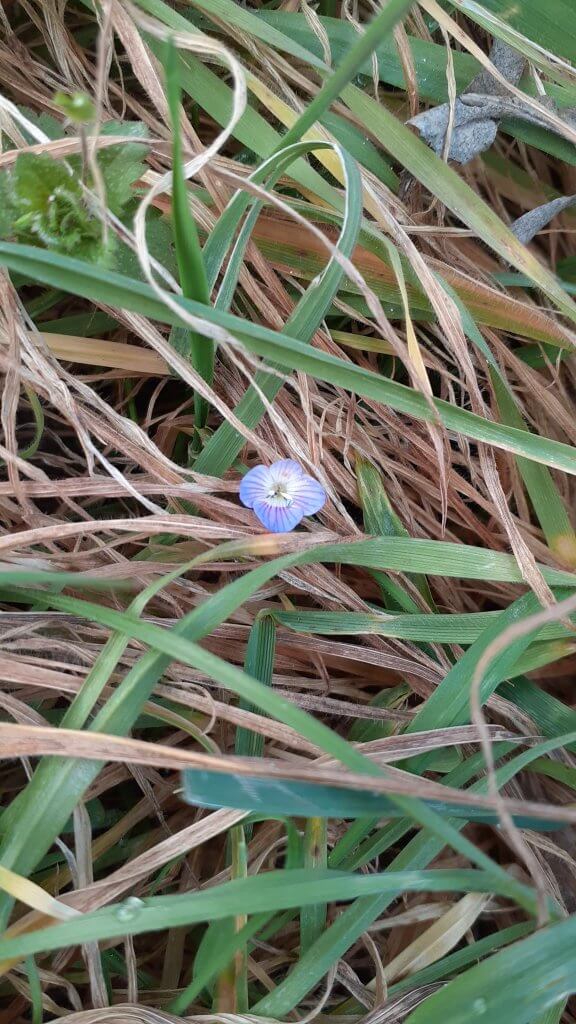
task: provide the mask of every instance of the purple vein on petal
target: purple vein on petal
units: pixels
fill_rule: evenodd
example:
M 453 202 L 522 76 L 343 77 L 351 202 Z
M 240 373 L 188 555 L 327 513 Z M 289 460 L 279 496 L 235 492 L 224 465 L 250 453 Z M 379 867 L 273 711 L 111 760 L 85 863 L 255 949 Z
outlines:
M 320 483 L 311 477 L 306 477 L 299 483 L 297 492 L 294 499 L 305 516 L 312 515 L 319 511 L 324 505 L 326 501 L 326 492 Z
M 253 508 L 256 501 L 264 499 L 271 487 L 271 479 L 269 467 L 260 465 L 249 471 L 241 480 L 239 491 L 239 496 L 242 503 L 249 508 Z
M 257 500 L 254 505 L 254 511 L 260 521 L 266 528 L 272 532 L 288 532 L 295 528 L 303 517 L 303 513 L 297 502 L 290 506 L 285 506 L 273 505 L 264 500 Z

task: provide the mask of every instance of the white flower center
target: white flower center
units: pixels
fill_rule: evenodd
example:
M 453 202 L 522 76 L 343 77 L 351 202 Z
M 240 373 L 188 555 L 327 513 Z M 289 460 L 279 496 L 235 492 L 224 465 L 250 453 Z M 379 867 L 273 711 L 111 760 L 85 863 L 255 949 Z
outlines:
M 283 507 L 289 507 L 293 502 L 293 497 L 289 492 L 289 486 L 286 480 L 276 480 L 268 492 L 266 498 L 271 504 Z

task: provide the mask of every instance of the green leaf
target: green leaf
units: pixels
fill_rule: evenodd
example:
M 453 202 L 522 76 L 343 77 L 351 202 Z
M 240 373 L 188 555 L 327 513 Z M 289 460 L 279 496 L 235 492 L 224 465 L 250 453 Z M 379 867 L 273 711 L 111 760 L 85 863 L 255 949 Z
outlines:
M 297 303 L 286 324 L 281 336 L 291 334 L 309 344 L 336 296 L 344 276 L 344 269 L 335 257 L 331 258 L 321 274 L 311 284 Z M 232 465 L 244 444 L 244 436 L 226 421 L 220 426 L 205 446 L 194 466 L 196 472 L 220 476 Z M 362 186 L 357 167 L 344 150 L 340 154 L 344 166 L 348 185 L 341 233 L 336 246 L 342 255 L 350 257 L 357 242 L 362 213 Z M 282 379 L 274 372 L 260 371 L 255 378 L 255 384 L 249 388 L 235 409 L 236 416 L 244 423 L 253 428 L 259 423 L 265 411 L 262 394 L 271 402 L 282 388 Z M 246 204 L 246 197 L 240 194 L 223 215 L 206 246 L 206 256 L 208 266 L 225 218 L 229 219 L 228 236 L 232 237 L 236 222 L 241 215 Z M 235 273 L 239 273 L 241 257 L 259 208 L 259 203 L 252 210 L 241 239 L 242 244 L 235 247 L 236 266 Z M 273 183 L 292 151 L 288 146 L 264 166 L 271 166 L 272 174 L 269 184 Z M 223 244 L 220 248 L 220 259 L 227 246 Z M 294 143 L 294 156 L 299 151 Z
M 57 252 L 72 253 L 92 261 L 103 260 L 109 256 L 109 250 L 103 246 L 102 228 L 99 222 L 89 211 L 84 201 L 79 177 L 64 164 L 46 155 L 26 152 L 19 154 L 12 169 L 1 172 L 3 198 L 7 201 L 2 218 L 3 235 L 47 247 Z
M 563 56 L 573 63 L 576 62 L 576 29 L 574 25 L 574 11 L 570 0 L 554 0 L 549 5 L 544 5 L 537 0 L 523 0 L 517 4 L 511 4 L 506 0 L 458 0 L 458 7 L 471 18 L 482 24 L 488 23 L 492 31 L 496 28 L 493 18 L 487 22 L 487 15 L 492 14 L 501 20 L 503 24 L 537 43 L 539 47 L 549 50 L 555 55 Z
M 56 140 L 64 137 L 65 133 L 61 122 L 47 113 L 38 113 L 25 105 L 19 108 L 29 122 L 44 133 L 51 140 Z M 26 128 L 22 125 L 21 130 L 24 136 L 32 146 L 37 143 L 37 139 L 32 136 Z
M 285 724 L 294 728 L 318 747 L 350 768 L 363 774 L 380 775 L 380 769 L 329 728 L 243 672 L 183 637 L 181 631 L 193 621 L 198 630 L 198 615 L 191 614 L 175 629 L 169 631 L 107 608 L 56 595 L 47 595 L 46 600 L 51 606 L 86 616 L 154 646 L 158 653 L 151 657 L 145 655 L 114 693 L 91 725 L 97 731 L 109 731 L 112 721 L 116 732 L 126 732 L 134 720 L 134 703 L 126 703 L 125 691 L 136 683 L 140 685 L 140 697 L 147 698 L 155 681 L 154 671 L 158 665 L 160 673 L 171 660 L 177 659 L 207 674 L 216 681 L 259 706 Z M 390 798 L 408 814 L 463 855 L 500 878 L 505 872 L 465 837 L 461 837 L 457 829 L 419 800 L 395 794 Z M 525 885 L 510 882 L 518 902 L 532 911 L 536 905 L 531 891 Z M 15 802 L 1 820 L 9 845 L 11 841 L 9 822 L 10 814 L 14 815 Z M 254 584 L 260 574 L 255 569 L 250 575 Z M 197 609 L 201 619 L 207 604 Z M 224 590 L 235 590 L 233 583 Z M 277 565 L 287 560 L 279 558 Z
M 353 905 L 345 910 L 298 962 L 284 980 L 278 984 L 273 992 L 265 996 L 252 1008 L 253 1012 L 282 1019 L 313 988 L 330 968 L 389 905 L 391 899 L 377 896 L 373 898 L 360 899 Z M 391 863 L 390 869 L 421 868 L 428 864 L 442 849 L 441 841 L 429 833 L 422 832 L 404 846 Z M 366 857 L 375 856 L 399 840 L 409 828 L 409 822 L 405 819 L 396 825 L 396 832 L 391 831 L 389 837 L 384 836 L 383 844 L 367 850 Z M 446 784 L 460 786 L 469 779 L 471 765 L 463 764 L 446 778 Z M 498 783 L 501 787 L 515 774 L 519 766 L 511 763 L 498 770 Z M 473 791 L 485 792 L 486 780 L 481 779 L 471 787 Z M 478 771 L 482 766 L 482 757 L 476 762 Z M 435 715 L 430 728 L 436 728 Z M 443 716 L 444 710 L 440 706 L 438 715 Z M 452 819 L 458 828 L 458 819 Z
M 521 244 L 490 207 L 452 168 L 447 165 L 389 111 L 355 86 L 349 85 L 342 92 L 342 97 L 352 112 L 377 133 L 387 151 L 401 163 L 489 246 L 504 259 L 529 276 L 566 316 L 576 322 L 576 308 L 556 278 Z
M 37 966 L 34 958 L 31 956 L 26 959 L 26 973 L 28 981 L 30 993 L 30 998 L 32 1006 L 32 1024 L 42 1024 L 43 1018 L 43 997 L 42 984 Z
M 417 570 L 444 575 L 456 574 L 520 582 L 518 567 L 511 556 L 453 544 L 404 538 L 383 539 L 325 546 L 276 559 L 235 580 L 189 614 L 169 633 L 135 618 L 112 609 L 56 594 L 18 589 L 32 583 L 70 581 L 70 575 L 36 572 L 31 575 L 18 569 L 0 573 L 0 583 L 12 586 L 12 599 L 43 600 L 54 607 L 90 618 L 120 632 L 106 647 L 63 724 L 70 728 L 82 727 L 125 648 L 127 635 L 135 635 L 146 644 L 155 643 L 159 650 L 147 652 L 130 671 L 105 706 L 95 718 L 91 728 L 120 735 L 131 728 L 156 683 L 171 660 L 192 658 L 192 664 L 204 671 L 215 671 L 220 681 L 240 694 L 243 698 L 307 734 L 312 726 L 312 742 L 327 742 L 333 756 L 353 754 L 356 768 L 356 752 L 335 734 L 255 680 L 183 639 L 199 639 L 210 632 L 270 579 L 286 568 L 325 560 L 381 568 L 410 566 Z M 26 790 L 3 812 L 0 825 L 3 834 L 0 850 L 3 864 L 24 873 L 33 869 L 67 820 L 78 799 L 98 772 L 98 764 L 71 759 L 67 762 L 49 758 L 40 765 Z M 574 585 L 574 576 L 543 567 L 549 582 Z M 138 610 L 167 580 L 162 579 L 133 602 Z M 237 545 L 233 543 L 224 548 L 237 555 Z M 30 845 L 28 837 L 34 832 L 35 843 Z
M 20 153 L 15 162 L 12 177 L 13 190 L 16 201 L 25 211 L 46 215 L 52 196 L 56 191 L 62 191 L 80 200 L 81 192 L 80 184 L 76 177 L 67 169 L 65 164 L 48 156 L 31 153 Z
M 274 611 L 273 616 L 278 623 L 297 632 L 324 635 L 368 635 L 373 634 L 429 643 L 469 645 L 478 639 L 485 628 L 497 622 L 500 612 L 452 613 L 386 614 L 376 611 L 372 613 L 311 611 L 304 609 L 296 609 L 290 612 Z M 539 640 L 565 638 L 572 635 L 565 625 L 559 622 L 546 624 L 538 634 Z
M 563 563 L 568 565 L 576 564 L 576 537 L 564 504 L 553 479 L 552 475 L 546 467 L 539 466 L 529 460 L 518 458 L 517 463 L 528 494 L 550 548 Z M 501 417 L 504 423 L 525 430 L 525 423 L 517 408 L 510 391 L 499 374 L 491 370 L 491 380 Z
M 576 712 L 557 698 L 529 679 L 523 677 L 503 682 L 498 689 L 498 693 L 507 700 L 516 705 L 521 711 L 529 716 L 543 735 L 551 738 L 568 733 L 576 729 Z
M 312 550 L 303 550 L 276 558 L 245 574 L 222 589 L 198 609 L 198 617 L 207 623 L 208 631 L 216 626 L 254 593 L 257 588 L 288 567 L 299 565 L 338 563 L 368 568 L 404 572 L 407 566 L 416 571 L 432 575 L 488 581 L 522 583 L 522 575 L 513 556 L 477 546 L 423 539 L 382 537 L 348 542 L 318 545 Z M 47 572 L 43 570 L 27 571 L 16 568 L 12 570 L 0 570 L 0 583 L 22 588 L 31 582 L 61 582 L 69 584 L 76 578 L 85 581 L 91 578 L 81 574 Z M 574 588 L 576 584 L 576 574 L 538 564 L 544 578 L 551 586 Z M 110 582 L 100 580 L 95 585 L 110 587 Z M 230 557 L 235 557 L 238 551 L 232 546 Z M 222 558 L 226 556 L 224 544 L 220 550 Z M 109 611 L 102 607 L 102 615 Z
M 421 95 L 438 103 L 448 100 L 446 73 L 446 58 L 444 46 L 408 34 L 409 45 L 414 63 L 418 90 Z M 299 13 L 282 10 L 260 9 L 256 16 L 259 21 L 280 31 L 297 45 L 305 49 L 308 54 L 320 58 L 322 54 L 321 42 L 308 23 Z M 405 89 L 405 76 L 394 38 L 390 36 L 380 40 L 376 49 L 380 80 L 399 89 Z M 334 64 L 341 61 L 355 41 L 358 34 L 356 28 L 346 20 L 329 17 L 320 17 L 320 23 L 328 35 Z M 470 54 L 454 50 L 453 55 L 454 69 L 458 93 L 462 91 L 479 71 L 479 64 Z M 358 71 L 367 78 L 372 78 L 372 60 L 366 60 Z
M 147 216 L 146 231 L 146 239 L 149 251 L 152 257 L 160 262 L 173 276 L 177 276 L 178 269 L 174 246 L 173 231 L 168 219 L 158 210 L 150 210 Z M 137 254 L 127 245 L 120 242 L 115 250 L 114 259 L 114 268 L 117 272 L 144 283 L 145 278 Z M 99 313 L 94 313 L 93 317 L 98 317 Z
M 114 590 L 132 588 L 132 584 L 125 580 L 92 576 L 86 573 L 64 572 L 51 571 L 42 569 L 23 569 L 19 567 L 13 569 L 0 569 L 0 586 L 7 588 L 31 586 L 37 584 L 59 590 L 70 585 L 75 589 Z
M 450 670 L 419 710 L 408 726 L 407 732 L 416 732 L 466 723 L 470 720 L 470 685 L 477 663 L 500 634 L 511 624 L 536 612 L 540 606 L 535 594 L 529 593 L 515 601 L 488 626 L 476 641 Z M 514 665 L 539 631 L 527 632 L 513 641 L 492 660 L 485 670 L 480 689 L 480 700 L 482 704 L 486 702 L 502 680 L 511 674 Z M 423 772 L 430 759 L 427 754 L 409 760 L 410 769 L 418 773 Z
M 325 814 L 318 817 L 309 817 L 305 825 L 303 844 L 304 850 L 304 867 L 309 869 L 312 874 L 327 868 L 328 846 L 328 828 Z M 305 953 L 325 930 L 327 918 L 327 904 L 319 902 L 311 905 L 302 907 L 300 913 L 300 947 L 301 953 Z
M 127 207 L 134 199 L 135 194 L 134 185 L 144 174 L 146 167 L 144 158 L 145 154 L 145 148 L 142 144 L 122 142 L 115 146 L 103 148 L 98 153 L 98 163 L 103 176 L 107 204 L 113 214 L 121 218 Z
M 564 921 L 540 930 L 534 935 L 514 944 L 461 975 L 423 1002 L 408 1018 L 407 1024 L 469 1024 L 473 1021 L 488 1021 L 492 1024 L 525 1024 L 576 990 L 576 917 L 570 917 Z
M 270 918 L 270 913 L 253 914 L 241 931 L 236 931 L 233 919 L 229 918 L 222 921 L 214 921 L 207 929 L 199 945 L 194 962 L 193 976 L 189 984 L 170 1004 L 167 1009 L 178 1016 L 183 1016 L 188 1008 L 221 971 L 229 965 L 237 951 L 245 946 L 248 940 L 256 934 Z
M 386 737 L 392 735 L 396 728 L 393 720 L 369 721 L 357 719 L 353 723 L 348 734 L 350 741 L 358 743 Z M 405 706 L 408 698 L 411 694 L 411 689 L 407 683 L 402 683 L 395 687 L 387 687 L 379 692 L 370 702 L 370 706 L 376 708 L 386 708 L 397 709 Z
M 299 818 L 315 819 L 398 818 L 403 814 L 388 797 L 377 791 L 358 790 L 303 781 L 250 776 L 244 777 L 234 773 L 186 770 L 182 773 L 183 793 L 186 802 L 195 806 L 214 808 L 226 807 L 268 813 L 274 816 L 290 815 Z M 445 802 L 434 800 L 425 801 L 438 813 L 471 821 L 499 824 L 498 814 L 485 808 L 467 806 L 451 802 L 448 797 Z M 539 819 L 526 815 L 513 815 L 517 827 L 545 830 L 565 829 L 566 822 Z
M 391 985 L 388 990 L 389 996 L 396 996 L 406 991 L 410 991 L 422 986 L 436 982 L 456 973 L 468 964 L 477 962 L 490 953 L 519 939 L 523 938 L 534 929 L 530 923 L 521 923 L 501 930 L 469 944 L 459 950 Z
M 7 238 L 12 235 L 14 222 L 17 218 L 18 204 L 17 200 L 13 192 L 11 176 L 6 173 L 0 172 L 0 238 Z
M 0 939 L 0 960 L 8 959 L 99 940 L 138 934 L 239 915 L 250 914 L 314 904 L 320 901 L 349 901 L 360 895 L 399 891 L 491 891 L 507 893 L 506 885 L 498 886 L 491 874 L 482 871 L 462 870 L 412 871 L 357 875 L 329 870 L 313 872 L 295 869 L 291 871 L 271 871 L 258 876 L 235 880 L 200 892 L 188 892 L 136 901 L 131 900 L 81 915 L 79 919 L 11 938 Z

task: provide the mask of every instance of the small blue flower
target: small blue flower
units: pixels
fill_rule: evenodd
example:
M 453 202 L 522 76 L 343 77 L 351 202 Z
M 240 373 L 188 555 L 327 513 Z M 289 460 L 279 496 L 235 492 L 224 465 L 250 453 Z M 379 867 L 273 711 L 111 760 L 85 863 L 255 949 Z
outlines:
M 249 471 L 242 479 L 239 492 L 241 502 L 247 507 L 252 509 L 265 528 L 272 532 L 287 532 L 293 530 L 305 516 L 313 515 L 322 508 L 326 500 L 326 493 L 323 487 L 313 478 L 305 473 L 300 464 L 293 460 L 287 459 L 277 461 L 268 467 L 261 465 Z

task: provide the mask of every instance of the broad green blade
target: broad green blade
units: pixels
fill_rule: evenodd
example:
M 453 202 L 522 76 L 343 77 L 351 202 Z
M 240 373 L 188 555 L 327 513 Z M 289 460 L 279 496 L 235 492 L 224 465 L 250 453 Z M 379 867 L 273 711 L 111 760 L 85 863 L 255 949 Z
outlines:
M 318 818 L 351 819 L 368 817 L 385 818 L 398 818 L 402 814 L 390 799 L 378 792 L 342 788 L 309 782 L 251 776 L 247 778 L 231 773 L 186 770 L 182 774 L 184 799 L 192 805 L 211 808 L 230 807 L 258 812 L 264 809 L 271 815 L 290 815 L 295 817 L 313 819 Z M 443 803 L 436 800 L 426 801 L 438 814 L 498 825 L 499 819 L 495 812 L 482 808 L 461 805 L 447 800 Z M 514 815 L 514 820 L 518 827 L 548 831 L 567 827 L 565 822 L 539 819 L 525 815 Z
M 0 960 L 8 959 L 99 940 L 138 934 L 244 914 L 255 914 L 287 908 L 313 904 L 319 901 L 351 900 L 358 896 L 400 890 L 405 891 L 468 892 L 496 891 L 506 895 L 509 890 L 505 884 L 500 887 L 488 872 L 465 870 L 411 871 L 359 875 L 330 871 L 311 872 L 303 869 L 289 871 L 270 871 L 257 876 L 233 881 L 199 892 L 189 892 L 168 896 L 151 897 L 136 903 L 132 900 L 87 913 L 72 921 L 9 939 L 0 939 Z
M 276 626 L 273 618 L 267 614 L 257 616 L 251 629 L 248 641 L 244 666 L 246 673 L 267 686 L 271 686 L 274 664 L 276 633 Z M 251 757 L 262 757 L 264 750 L 264 736 L 243 727 L 239 727 L 236 734 L 235 752 L 238 756 Z M 254 706 L 245 702 L 240 702 L 240 708 L 251 711 L 255 710 Z
M 570 917 L 564 921 L 540 930 L 535 934 L 501 951 L 463 974 L 426 1000 L 409 1016 L 407 1024 L 467 1024 L 473 1021 L 488 1021 L 492 1024 L 526 1024 L 545 1012 L 556 1003 L 576 990 L 576 917 Z
M 574 21 L 574 10 L 570 0 L 554 0 L 546 6 L 537 0 L 523 0 L 519 3 L 512 5 L 506 0 L 457 0 L 458 7 L 471 18 L 486 25 L 486 14 L 495 15 L 502 23 L 558 56 L 562 56 L 572 63 L 576 63 L 576 27 Z M 488 23 L 494 30 L 495 24 L 492 19 Z
M 498 618 L 499 612 L 456 613 L 450 614 L 397 614 L 311 611 L 298 609 L 290 612 L 274 611 L 274 619 L 280 624 L 297 632 L 324 635 L 366 635 L 373 634 L 423 642 L 467 645 L 477 640 L 483 631 Z M 564 638 L 573 635 L 562 622 L 546 624 L 539 632 L 539 640 Z

